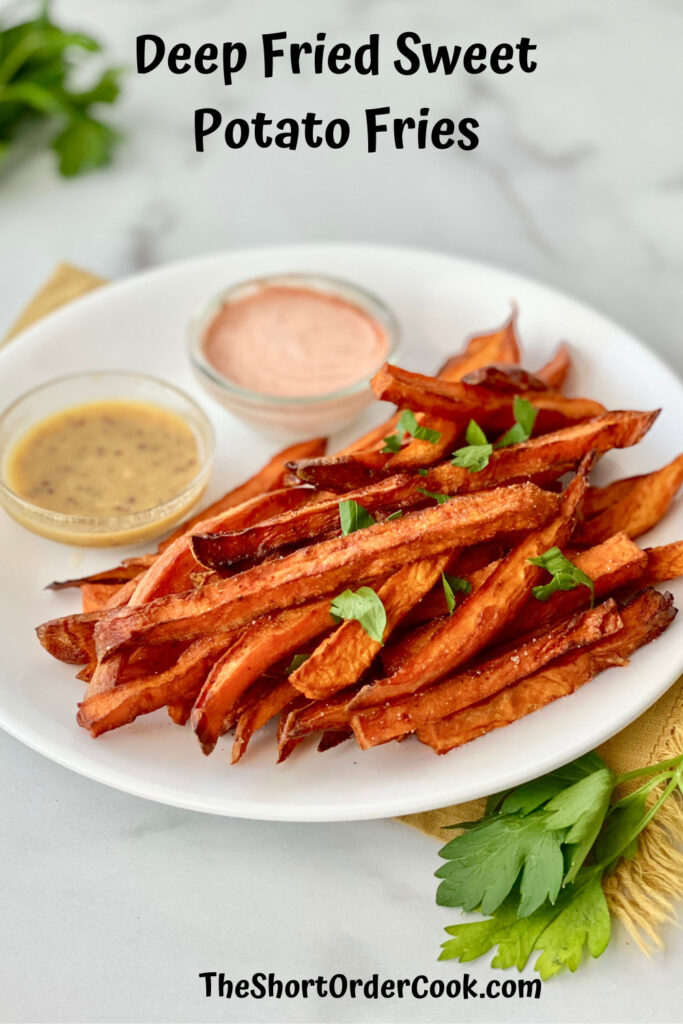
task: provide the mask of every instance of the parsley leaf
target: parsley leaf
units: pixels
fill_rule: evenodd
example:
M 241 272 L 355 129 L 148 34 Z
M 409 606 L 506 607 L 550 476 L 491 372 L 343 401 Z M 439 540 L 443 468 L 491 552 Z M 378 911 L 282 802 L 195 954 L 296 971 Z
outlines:
M 445 503 L 450 500 L 451 496 L 440 492 L 432 492 L 419 486 L 418 492 L 426 497 L 436 500 L 437 504 L 440 505 Z
M 472 591 L 472 584 L 466 579 L 444 573 L 442 573 L 442 583 L 449 613 L 451 615 L 455 607 L 455 593 L 461 592 L 467 595 Z
M 342 536 L 345 536 L 356 531 L 376 524 L 376 519 L 361 505 L 351 499 L 340 501 L 338 506 Z
M 429 476 L 428 475 L 428 470 L 425 468 L 418 468 L 417 470 L 417 474 L 423 477 Z
M 403 510 L 399 509 L 392 513 L 382 521 L 386 522 L 394 521 L 403 517 Z
M 469 961 L 497 947 L 492 966 L 524 968 L 534 950 L 541 951 L 534 966 L 544 981 L 565 967 L 575 972 L 586 948 L 592 957 L 599 957 L 610 940 L 610 918 L 602 887 L 602 876 L 613 869 L 620 858 L 634 855 L 638 836 L 670 795 L 683 785 L 683 755 L 617 777 L 594 752 L 540 778 L 488 799 L 486 815 L 480 821 L 452 826 L 466 830 L 440 851 L 450 862 L 436 873 L 444 879 L 437 892 L 437 902 L 477 910 L 488 918 L 446 928 L 451 938 L 442 944 L 440 959 Z M 641 787 L 611 806 L 609 801 L 616 786 L 638 777 L 648 777 Z M 561 862 L 567 866 L 561 888 L 557 887 L 558 849 Z M 649 798 L 654 789 L 659 794 L 653 803 Z M 590 866 L 581 866 L 590 853 Z
M 286 670 L 286 675 L 290 675 L 294 672 L 310 658 L 310 654 L 306 653 L 298 653 L 293 656 L 291 661 Z
M 386 613 L 380 597 L 370 587 L 362 586 L 355 592 L 348 589 L 333 599 L 330 606 L 330 612 L 335 621 L 348 620 L 357 620 L 365 631 L 372 639 L 381 644 L 386 626 Z
M 560 890 L 564 872 L 562 845 L 565 831 L 548 831 L 543 815 L 501 815 L 490 820 L 485 826 L 468 831 L 457 837 L 440 850 L 440 855 L 448 860 L 435 874 L 443 880 L 437 889 L 437 904 L 462 907 L 466 912 L 478 908 L 482 914 L 489 915 L 507 898 L 521 873 L 519 916 L 528 916 L 547 899 L 554 903 Z
M 591 607 L 593 606 L 595 595 L 594 582 L 589 576 L 563 555 L 558 547 L 553 547 L 540 556 L 527 559 L 529 563 L 540 567 L 549 572 L 552 578 L 547 584 L 537 586 L 532 588 L 532 594 L 538 601 L 545 602 L 557 591 L 567 591 L 583 585 L 589 588 L 591 595 Z
M 453 454 L 452 465 L 459 466 L 467 469 L 471 472 L 479 472 L 488 465 L 490 457 L 493 452 L 493 445 L 488 443 L 485 433 L 474 420 L 470 420 L 466 432 L 467 445 L 457 450 Z
M 5 157 L 13 140 L 25 127 L 38 121 L 54 123 L 58 130 L 50 144 L 59 158 L 59 170 L 65 177 L 81 173 L 109 162 L 118 135 L 114 130 L 93 116 L 91 108 L 98 104 L 113 103 L 119 95 L 119 69 L 106 69 L 94 84 L 82 91 L 74 91 L 70 85 L 71 75 L 78 68 L 77 53 L 93 53 L 101 50 L 97 41 L 82 33 L 66 32 L 50 21 L 47 11 L 48 4 L 44 4 L 41 13 L 36 19 L 0 29 L 0 155 Z
M 424 440 L 433 444 L 437 444 L 441 437 L 441 432 L 422 426 L 418 422 L 414 412 L 405 409 L 401 414 L 397 426 L 397 433 L 384 438 L 385 446 L 381 451 L 382 453 L 399 451 L 406 433 L 416 440 Z
M 517 395 L 513 404 L 513 412 L 515 423 L 495 444 L 494 448 L 501 448 L 526 441 L 530 438 L 538 412 L 531 403 Z

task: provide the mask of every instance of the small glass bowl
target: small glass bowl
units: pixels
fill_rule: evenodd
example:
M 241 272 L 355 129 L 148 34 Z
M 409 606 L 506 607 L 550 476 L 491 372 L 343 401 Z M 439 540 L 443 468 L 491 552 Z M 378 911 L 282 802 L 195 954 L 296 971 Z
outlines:
M 377 372 L 384 363 L 393 359 L 399 347 L 399 327 L 394 315 L 380 299 L 351 283 L 332 277 L 308 273 L 288 273 L 250 279 L 227 287 L 200 307 L 190 321 L 188 333 L 188 351 L 195 375 L 211 396 L 238 417 L 271 436 L 294 440 L 321 434 L 328 435 L 344 427 L 359 415 L 373 398 L 368 375 L 341 389 L 316 396 L 288 397 L 267 395 L 244 388 L 220 374 L 205 357 L 203 343 L 206 329 L 224 305 L 268 286 L 303 288 L 340 298 L 362 310 L 380 324 L 386 333 L 388 344 L 386 352 L 370 376 Z
M 215 444 L 213 428 L 206 415 L 195 401 L 173 385 L 143 374 L 116 372 L 89 372 L 60 378 L 39 386 L 24 394 L 0 414 L 0 502 L 14 519 L 34 532 L 54 540 L 80 546 L 113 546 L 136 543 L 163 534 L 180 521 L 200 499 L 207 485 L 213 464 Z M 8 461 L 15 444 L 37 423 L 68 408 L 93 402 L 118 399 L 147 402 L 179 415 L 192 428 L 197 442 L 200 468 L 190 483 L 177 495 L 153 507 L 135 512 L 109 516 L 71 515 L 38 506 L 14 491 L 6 480 Z

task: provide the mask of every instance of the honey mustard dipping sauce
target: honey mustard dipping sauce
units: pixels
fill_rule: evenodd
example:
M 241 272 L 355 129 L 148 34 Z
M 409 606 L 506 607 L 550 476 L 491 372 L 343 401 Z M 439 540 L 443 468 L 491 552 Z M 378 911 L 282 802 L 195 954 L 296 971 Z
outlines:
M 213 458 L 213 431 L 202 410 L 184 392 L 151 377 L 112 374 L 66 377 L 28 393 L 0 417 L 0 446 L 4 449 L 0 478 L 0 499 L 12 516 L 28 528 L 50 538 L 78 545 L 101 546 L 134 543 L 165 533 L 186 516 L 207 485 Z
M 5 475 L 8 484 L 17 494 L 44 508 L 72 515 L 107 517 L 149 509 L 168 501 L 187 487 L 199 469 L 199 455 L 196 437 L 190 426 L 179 415 L 154 405 L 131 400 L 110 400 L 77 406 L 54 415 L 34 426 L 15 446 L 10 455 Z

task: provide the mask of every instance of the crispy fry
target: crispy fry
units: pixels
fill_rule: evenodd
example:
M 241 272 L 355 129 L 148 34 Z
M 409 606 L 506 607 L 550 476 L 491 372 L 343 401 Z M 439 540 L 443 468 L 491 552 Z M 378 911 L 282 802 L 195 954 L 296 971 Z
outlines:
M 174 665 L 165 671 L 142 676 L 86 698 L 80 703 L 77 718 L 79 724 L 90 731 L 91 735 L 95 737 L 133 721 L 140 715 L 149 713 L 166 705 L 190 698 L 198 692 L 211 665 L 222 653 L 230 642 L 230 636 L 210 635 L 201 637 L 187 648 Z
M 532 438 L 528 441 L 494 451 L 486 468 L 476 474 L 447 462 L 433 468 L 418 484 L 430 490 L 454 493 L 463 488 L 489 487 L 508 480 L 533 477 L 548 471 L 553 466 L 561 468 L 578 460 L 592 450 L 604 452 L 614 448 L 624 448 L 638 443 L 651 427 L 658 415 L 659 410 L 650 412 L 624 411 L 610 412 L 598 417 Z M 297 465 L 297 473 L 303 481 L 322 489 L 339 492 L 348 491 L 347 481 L 352 481 L 352 487 L 357 487 L 359 480 L 358 472 L 360 463 L 353 464 L 350 475 L 347 462 L 332 456 L 324 459 L 303 461 Z M 404 486 L 403 477 L 398 476 L 396 484 L 399 493 Z M 389 497 L 386 489 L 383 497 Z M 357 497 L 345 493 L 345 497 Z M 371 489 L 366 486 L 364 494 Z
M 527 560 L 541 554 L 554 545 L 563 546 L 573 530 L 586 487 L 586 477 L 592 463 L 589 456 L 565 493 L 559 515 L 549 523 L 532 532 L 500 563 L 476 592 L 472 592 L 444 623 L 427 648 L 407 660 L 394 675 L 364 687 L 354 702 L 354 707 L 365 707 L 412 693 L 458 667 L 485 647 L 515 618 L 526 601 L 532 588 L 544 573 Z
M 252 683 L 271 665 L 334 626 L 329 610 L 329 598 L 266 617 L 244 632 L 214 665 L 202 687 L 192 710 L 191 722 L 205 755 L 211 753 L 219 737 L 222 724 L 230 709 Z
M 287 463 L 300 459 L 324 455 L 327 442 L 326 438 L 316 438 L 289 446 L 276 454 L 261 470 L 243 484 L 235 488 L 189 519 L 185 521 L 167 538 L 159 545 L 158 552 L 162 552 L 179 537 L 192 531 L 199 523 L 217 516 L 265 492 L 279 489 L 283 484 L 284 479 L 288 472 Z
M 328 697 L 356 683 L 370 666 L 383 645 L 371 638 L 357 621 L 350 620 L 343 623 L 317 647 L 308 659 L 289 678 L 289 682 L 309 698 L 316 699 Z M 446 567 L 450 559 L 450 551 L 438 556 L 409 564 L 400 569 L 381 585 L 378 592 L 386 613 L 387 620 L 383 640 L 385 641 L 411 608 L 434 584 Z
M 571 357 L 568 349 L 566 345 L 562 343 L 548 362 L 541 368 L 537 371 L 536 376 L 545 382 L 549 388 L 555 391 L 561 391 L 571 368 Z
M 102 612 L 95 611 L 84 613 L 69 615 L 49 620 L 37 627 L 36 631 L 39 641 L 46 651 L 58 660 L 70 664 L 85 664 L 92 660 L 95 654 L 94 637 L 95 626 L 101 617 Z
M 602 506 L 602 510 L 579 525 L 575 535 L 575 542 L 581 544 L 595 544 L 617 532 L 622 532 L 633 538 L 637 538 L 655 526 L 666 514 L 683 482 L 683 455 L 679 455 L 676 459 L 658 471 L 628 480 L 620 480 L 601 490 L 600 496 L 593 496 L 593 508 Z
M 80 585 L 81 592 L 82 610 L 85 613 L 93 611 L 99 611 L 108 607 L 108 603 L 120 587 L 109 583 L 85 582 Z
M 441 367 L 437 375 L 439 379 L 446 381 L 459 381 L 464 376 L 484 366 L 492 364 L 519 364 L 521 356 L 520 347 L 516 331 L 516 310 L 500 328 L 483 335 L 475 335 L 469 340 L 463 353 L 449 358 Z
M 282 681 L 265 694 L 251 707 L 242 714 L 237 723 L 232 750 L 231 764 L 235 764 L 242 758 L 253 735 L 269 721 L 285 710 L 292 702 L 301 700 L 300 693 L 286 681 Z
M 152 556 L 142 556 L 138 558 L 129 560 L 111 569 L 97 572 L 87 576 L 59 581 L 54 581 L 47 585 L 45 589 L 58 591 L 63 589 L 81 587 L 86 584 L 98 584 L 114 586 L 125 583 L 136 577 L 152 563 Z
M 345 730 L 349 728 L 349 715 L 347 709 L 349 701 L 358 690 L 354 687 L 340 692 L 323 700 L 310 703 L 294 708 L 286 715 L 283 727 L 280 733 L 280 742 L 286 744 L 293 740 L 301 739 L 312 733 Z
M 322 753 L 339 745 L 354 736 L 352 730 L 347 728 L 333 731 L 327 731 L 323 733 L 317 747 L 317 752 Z
M 187 640 L 213 629 L 234 629 L 259 616 L 330 593 L 353 582 L 386 576 L 400 568 L 407 560 L 433 556 L 447 550 L 485 540 L 523 525 L 528 528 L 546 521 L 558 510 L 558 497 L 527 483 L 455 498 L 443 505 L 416 512 L 397 521 L 380 524 L 300 550 L 278 560 L 264 563 L 238 575 L 184 594 L 174 594 L 135 608 L 128 607 L 107 612 L 95 630 L 97 652 L 101 659 L 111 656 L 118 648 L 141 641 L 156 643 L 171 640 Z
M 492 364 L 483 367 L 466 375 L 462 379 L 462 383 L 469 386 L 479 386 L 495 392 L 511 394 L 515 395 L 525 391 L 549 391 L 548 385 L 540 376 L 533 374 L 519 366 L 503 366 Z
M 280 513 L 299 508 L 320 499 L 310 488 L 298 486 L 270 491 L 247 500 L 211 518 L 199 521 L 195 528 L 208 536 L 220 531 L 242 530 Z M 142 605 L 158 597 L 191 589 L 191 574 L 197 570 L 197 564 L 191 549 L 191 533 L 186 533 L 179 537 L 158 556 L 154 563 L 139 581 L 130 599 L 130 606 Z
M 418 730 L 418 738 L 441 754 L 493 730 L 512 723 L 559 698 L 571 694 L 606 668 L 626 665 L 630 655 L 639 647 L 655 639 L 669 626 L 676 614 L 671 595 L 648 589 L 641 592 L 621 612 L 623 628 L 585 650 L 564 655 L 538 672 L 504 690 L 495 696 L 435 723 L 431 723 Z
M 469 387 L 462 383 L 448 383 L 387 364 L 375 376 L 371 383 L 376 396 L 381 400 L 457 421 L 464 425 L 473 417 L 483 428 L 496 432 L 506 430 L 512 425 L 513 396 L 496 393 L 480 387 Z M 555 393 L 530 391 L 521 395 L 539 411 L 535 431 L 543 432 L 603 414 L 606 408 L 599 403 L 588 399 L 570 399 Z
M 645 555 L 647 559 L 647 564 L 643 578 L 644 583 L 653 584 L 668 581 L 683 576 L 683 541 L 678 541 L 671 544 L 645 549 Z
M 622 625 L 615 601 L 611 598 L 596 608 L 582 612 L 549 628 L 546 632 L 495 651 L 474 663 L 470 669 L 447 678 L 407 698 L 357 712 L 351 718 L 351 725 L 361 749 L 368 749 L 414 731 L 432 721 L 438 721 L 462 709 L 479 703 L 538 670 L 552 660 L 618 631 Z

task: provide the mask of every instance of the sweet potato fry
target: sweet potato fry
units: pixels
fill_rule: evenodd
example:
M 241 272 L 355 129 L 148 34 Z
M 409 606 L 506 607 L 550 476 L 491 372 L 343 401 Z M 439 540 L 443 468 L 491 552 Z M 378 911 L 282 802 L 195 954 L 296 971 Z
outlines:
M 562 343 L 548 362 L 541 368 L 537 371 L 536 376 L 543 380 L 552 391 L 562 391 L 567 376 L 571 368 L 571 358 L 567 346 Z
M 281 658 L 297 650 L 301 646 L 335 626 L 329 610 L 329 598 L 317 602 L 264 617 L 243 633 L 215 664 L 209 673 L 195 702 L 191 717 L 192 725 L 204 753 L 211 753 L 220 735 L 222 724 L 231 707 L 263 672 Z
M 109 602 L 119 588 L 118 586 L 106 583 L 97 583 L 83 582 L 80 587 L 81 593 L 82 611 L 85 613 L 93 611 L 99 611 L 107 608 Z
M 346 730 L 349 726 L 349 715 L 347 709 L 349 701 L 357 691 L 354 687 L 338 693 L 325 699 L 294 708 L 286 715 L 283 727 L 280 732 L 280 740 L 284 745 L 293 740 L 299 740 L 312 733 Z
M 476 474 L 447 462 L 434 467 L 417 484 L 429 490 L 456 493 L 464 488 L 473 489 L 492 486 L 509 480 L 534 477 L 547 471 L 552 467 L 560 468 L 577 461 L 591 450 L 603 452 L 616 448 L 628 447 L 639 442 L 657 418 L 658 412 L 617 411 L 610 412 L 598 417 L 532 438 L 528 441 L 494 451 L 486 468 Z M 298 464 L 297 473 L 303 481 L 322 489 L 338 492 L 348 491 L 346 480 L 353 480 L 353 487 L 357 486 L 359 478 L 356 474 L 360 464 L 353 465 L 352 476 L 347 475 L 347 464 L 333 456 L 325 459 L 306 461 Z M 399 491 L 405 486 L 401 475 L 396 482 Z M 355 495 L 344 494 L 361 502 Z M 388 499 L 389 491 L 384 491 L 384 497 Z M 366 495 L 370 487 L 365 486 Z
M 92 660 L 95 654 L 94 637 L 95 625 L 103 615 L 100 611 L 69 615 L 49 620 L 37 627 L 36 631 L 39 641 L 45 650 L 58 660 L 70 664 L 85 664 Z
M 539 526 L 557 512 L 558 497 L 527 483 L 455 498 L 441 506 L 425 509 L 389 523 L 383 523 L 303 549 L 275 561 L 267 562 L 232 577 L 188 593 L 168 595 L 140 607 L 116 609 L 105 614 L 95 631 L 98 656 L 102 659 L 111 656 L 118 648 L 143 640 L 149 643 L 191 639 L 213 629 L 234 629 L 259 616 L 308 601 L 355 582 L 389 575 L 411 559 L 426 557 L 488 539 L 515 528 Z
M 658 471 L 628 480 L 620 480 L 602 489 L 599 495 L 593 495 L 592 508 L 603 506 L 602 510 L 582 522 L 577 528 L 574 539 L 577 544 L 596 544 L 617 532 L 622 532 L 633 538 L 637 538 L 655 526 L 666 514 L 683 482 L 683 455 L 679 455 L 676 459 Z
M 228 636 L 219 634 L 202 637 L 188 647 L 175 664 L 165 671 L 142 676 L 86 698 L 79 705 L 77 721 L 95 737 L 133 721 L 140 715 L 152 712 L 166 705 L 190 698 L 198 692 L 206 675 L 212 664 L 223 652 L 232 639 Z
M 482 428 L 495 432 L 506 430 L 513 424 L 513 396 L 496 393 L 480 387 L 469 387 L 462 383 L 447 383 L 386 364 L 375 376 L 371 383 L 376 396 L 381 400 L 457 421 L 464 426 L 473 417 Z M 545 432 L 575 422 L 579 422 L 603 414 L 606 408 L 599 403 L 588 399 L 570 399 L 552 392 L 528 391 L 521 395 L 538 410 L 536 432 Z
M 353 737 L 352 729 L 348 728 L 334 731 L 327 731 L 323 733 L 317 747 L 317 752 L 322 753 L 339 745 L 349 739 Z
M 462 383 L 469 386 L 479 386 L 495 392 L 514 395 L 527 391 L 549 391 L 549 386 L 540 376 L 533 374 L 519 366 L 503 366 L 492 364 L 483 367 L 466 375 L 462 379 Z
M 196 527 L 205 537 L 223 531 L 242 530 L 273 516 L 320 500 L 320 496 L 308 488 L 299 486 L 274 490 L 258 495 L 211 518 L 197 522 Z M 157 557 L 154 563 L 140 579 L 129 601 L 131 606 L 142 605 L 158 597 L 191 589 L 191 574 L 197 570 L 196 560 L 191 549 L 191 533 L 181 535 Z
M 243 712 L 237 723 L 232 749 L 231 763 L 236 764 L 243 756 L 253 735 L 269 721 L 284 711 L 291 703 L 301 701 L 301 694 L 286 681 L 282 681 L 266 693 L 252 706 Z
M 644 553 L 647 559 L 647 564 L 643 578 L 644 583 L 653 584 L 670 580 L 683 576 L 683 541 L 678 541 L 670 544 L 646 549 Z
M 301 459 L 320 456 L 324 454 L 327 442 L 325 438 L 317 438 L 291 445 L 279 452 L 260 470 L 243 484 L 235 488 L 189 519 L 185 521 L 167 538 L 159 545 L 158 552 L 162 552 L 179 537 L 192 531 L 199 523 L 217 516 L 265 492 L 281 488 L 288 471 L 287 466 L 289 462 Z
M 532 675 L 479 704 L 466 708 L 438 722 L 434 722 L 420 728 L 417 733 L 418 738 L 441 754 L 500 727 L 508 725 L 561 697 L 569 695 L 607 668 L 625 665 L 633 652 L 641 646 L 655 639 L 669 626 L 676 614 L 671 594 L 646 589 L 621 610 L 623 628 L 584 650 L 564 655 Z
M 151 556 L 142 556 L 138 559 L 132 559 L 113 568 L 82 577 L 74 578 L 61 581 L 54 581 L 47 585 L 45 589 L 56 591 L 71 588 L 81 587 L 87 584 L 97 584 L 114 586 L 125 583 L 137 576 L 147 568 L 152 560 Z
M 310 699 L 320 699 L 330 696 L 356 683 L 370 666 L 383 645 L 371 638 L 356 620 L 344 622 L 318 646 L 308 659 L 289 677 L 289 682 Z M 384 633 L 384 642 L 407 613 L 441 576 L 451 557 L 450 552 L 411 563 L 400 569 L 381 585 L 378 592 L 386 613 L 387 621 Z
M 351 716 L 351 725 L 361 749 L 368 749 L 414 731 L 432 721 L 438 721 L 462 709 L 479 703 L 538 670 L 549 662 L 573 650 L 583 647 L 617 631 L 623 625 L 614 600 L 610 598 L 597 608 L 581 612 L 540 634 L 495 651 L 476 661 L 468 670 L 449 677 L 409 697 L 387 704 L 358 711 Z
M 588 456 L 580 471 L 565 492 L 560 513 L 556 518 L 531 533 L 505 558 L 500 562 L 478 590 L 472 592 L 444 623 L 428 647 L 408 659 L 395 674 L 364 687 L 354 702 L 354 707 L 366 707 L 412 693 L 458 667 L 485 647 L 515 618 L 527 600 L 532 587 L 544 573 L 527 560 L 554 546 L 564 546 L 574 527 L 586 487 L 586 477 L 592 463 Z
M 492 364 L 519 364 L 521 356 L 520 346 L 516 330 L 516 310 L 500 328 L 483 335 L 474 335 L 468 342 L 463 353 L 449 358 L 441 367 L 437 375 L 439 379 L 446 381 L 459 381 L 466 375 L 484 366 Z

